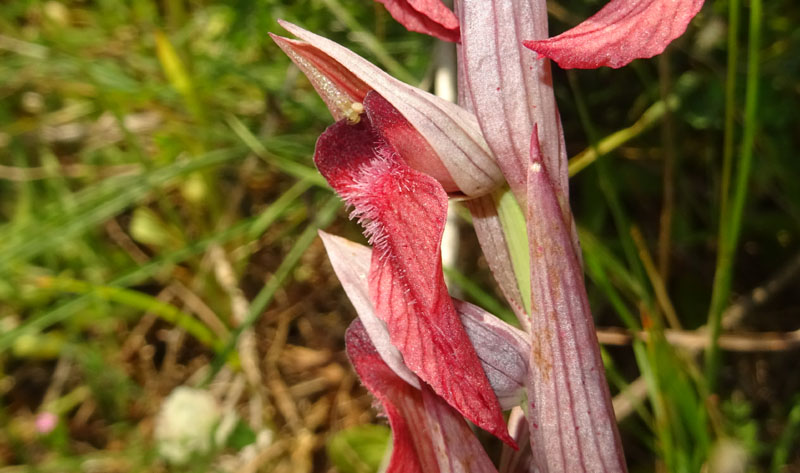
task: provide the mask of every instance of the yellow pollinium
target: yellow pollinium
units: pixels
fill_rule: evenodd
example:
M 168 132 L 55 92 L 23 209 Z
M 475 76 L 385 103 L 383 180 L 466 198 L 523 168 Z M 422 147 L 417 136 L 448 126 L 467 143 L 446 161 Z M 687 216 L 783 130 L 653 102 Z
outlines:
M 356 124 L 360 122 L 361 115 L 364 111 L 364 107 L 362 103 L 358 102 L 350 102 L 348 107 L 344 107 L 341 109 L 350 124 Z

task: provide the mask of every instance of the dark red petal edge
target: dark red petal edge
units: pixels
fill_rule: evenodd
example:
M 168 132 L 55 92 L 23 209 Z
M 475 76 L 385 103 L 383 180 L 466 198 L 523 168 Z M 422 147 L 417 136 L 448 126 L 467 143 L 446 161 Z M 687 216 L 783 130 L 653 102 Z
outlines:
M 530 373 L 528 392 L 529 407 L 528 416 L 533 456 L 540 471 L 559 472 L 587 471 L 608 472 L 625 472 L 626 468 L 597 339 L 585 289 L 581 265 L 572 249 L 570 227 L 566 222 L 538 147 L 535 130 L 531 145 L 531 160 L 528 170 L 528 204 L 527 222 L 530 247 L 532 308 Z
M 354 125 L 344 120 L 332 125 L 319 138 L 315 153 L 315 161 L 320 172 L 354 210 L 351 216 L 360 220 L 374 248 L 369 277 L 371 298 L 377 315 L 386 322 L 392 342 L 401 353 L 407 366 L 450 404 L 475 424 L 515 446 L 508 434 L 500 406 L 454 307 L 444 282 L 441 264 L 440 244 L 447 210 L 447 195 L 435 179 L 411 169 L 375 132 L 367 116 L 362 116 L 362 120 Z
M 430 35 L 446 41 L 459 42 L 460 34 L 458 21 L 454 14 L 439 0 L 376 0 L 383 3 L 393 18 L 407 28 L 408 30 Z
M 439 473 L 465 471 L 480 473 L 497 472 L 480 444 L 461 416 L 436 395 L 423 382 L 420 390 L 414 388 L 396 375 L 384 362 L 372 344 L 369 337 L 360 320 L 356 319 L 348 329 L 345 337 L 348 356 L 363 383 L 382 405 L 391 425 L 393 436 L 393 450 L 387 473 Z
M 542 40 L 525 41 L 524 45 L 540 55 L 556 61 L 560 67 L 567 69 L 571 68 L 588 69 L 604 66 L 619 68 L 638 58 L 648 58 L 661 53 L 671 41 L 682 35 L 690 21 L 700 11 L 704 0 L 612 0 L 593 16 L 571 29 L 555 37 Z

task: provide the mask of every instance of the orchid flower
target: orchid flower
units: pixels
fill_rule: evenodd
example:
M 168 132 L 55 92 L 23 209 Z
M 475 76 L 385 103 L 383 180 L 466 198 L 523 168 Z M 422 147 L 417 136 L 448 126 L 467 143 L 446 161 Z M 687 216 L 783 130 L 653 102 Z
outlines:
M 334 270 L 360 317 L 349 328 L 346 338 L 348 356 L 365 385 L 381 403 L 393 430 L 392 459 L 386 472 L 492 472 L 496 471 L 461 416 L 404 366 L 401 355 L 391 343 L 386 328 L 379 319 L 369 295 L 367 276 L 370 270 L 371 250 L 365 246 L 320 231 Z M 459 300 L 452 299 L 458 314 L 481 362 L 483 368 L 503 408 L 508 409 L 518 405 L 524 397 L 525 383 L 528 376 L 528 354 L 530 350 L 526 335 L 476 306 Z M 515 441 L 526 438 L 515 434 Z
M 407 28 L 459 43 L 459 106 L 400 82 L 342 46 L 288 23 L 280 23 L 300 40 L 271 36 L 316 87 L 336 121 L 318 139 L 314 160 L 320 172 L 353 210 L 351 215 L 364 225 L 372 250 L 323 233 L 332 264 L 359 316 L 347 333 L 348 355 L 365 385 L 381 403 L 394 432 L 394 450 L 388 471 L 496 471 L 461 416 L 515 447 L 518 442 L 530 445 L 514 453 L 503 452 L 502 471 L 576 472 L 585 471 L 624 472 L 626 468 L 583 279 L 580 247 L 569 203 L 566 147 L 553 91 L 548 57 L 567 68 L 616 67 L 657 54 L 683 32 L 703 0 L 612 0 L 590 19 L 561 35 L 549 39 L 545 0 L 456 0 L 453 13 L 438 0 L 378 0 Z M 442 275 L 440 245 L 449 196 L 465 199 L 490 268 L 526 332 L 517 331 L 478 308 L 450 298 Z M 507 229 L 500 220 L 494 193 L 506 181 L 525 217 L 528 261 L 512 263 Z M 515 406 L 509 422 L 510 434 L 501 412 Z M 521 280 L 530 281 L 530 288 L 518 286 Z
M 369 291 L 376 313 L 386 326 L 392 343 L 403 357 L 403 363 L 438 395 L 468 419 L 511 445 L 516 445 L 508 434 L 500 405 L 448 293 L 442 271 L 440 245 L 446 217 L 449 193 L 464 196 L 477 196 L 488 193 L 502 183 L 502 177 L 482 137 L 474 117 L 462 108 L 397 81 L 346 49 L 295 26 L 282 24 L 305 42 L 273 36 L 275 40 L 307 75 L 338 121 L 327 129 L 318 140 L 315 153 L 315 164 L 334 190 L 354 209 L 352 215 L 362 223 L 373 247 L 369 276 Z

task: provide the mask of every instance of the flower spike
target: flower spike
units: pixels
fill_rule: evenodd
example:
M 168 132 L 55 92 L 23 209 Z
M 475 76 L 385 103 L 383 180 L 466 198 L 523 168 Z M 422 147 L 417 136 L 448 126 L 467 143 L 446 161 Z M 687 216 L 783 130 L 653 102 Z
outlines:
M 604 66 L 619 68 L 638 58 L 649 58 L 661 53 L 671 41 L 683 34 L 690 21 L 701 10 L 704 0 L 611 0 L 599 12 L 570 30 L 552 38 L 524 42 L 525 46 L 542 56 L 552 59 L 565 69 L 590 69 Z

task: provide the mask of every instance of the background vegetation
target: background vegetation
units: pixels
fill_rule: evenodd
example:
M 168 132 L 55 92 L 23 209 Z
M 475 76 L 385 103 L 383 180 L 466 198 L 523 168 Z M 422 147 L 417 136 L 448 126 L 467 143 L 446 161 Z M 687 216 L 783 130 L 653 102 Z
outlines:
M 345 0 L 255 0 L 69 1 L 9 0 L 0 4 L 0 426 L 0 472 L 49 471 L 375 471 L 388 436 L 386 427 L 359 427 L 376 420 L 371 401 L 351 371 L 343 351 L 343 333 L 354 314 L 330 268 L 316 234 L 318 227 L 359 240 L 360 233 L 312 166 L 314 139 L 332 121 L 321 100 L 267 36 L 280 17 L 339 41 L 412 84 L 430 87 L 432 39 L 404 31 L 377 2 Z M 573 165 L 572 200 L 581 230 L 592 303 L 599 326 L 631 471 L 800 472 L 800 377 L 796 376 L 800 321 L 800 163 L 795 154 L 800 145 L 800 5 L 790 0 L 708 1 L 687 32 L 661 59 L 639 61 L 622 70 L 555 72 L 554 81 Z M 154 433 L 165 397 L 182 385 L 202 388 L 218 404 L 221 440 L 180 464 L 169 463 Z M 462 264 L 450 271 L 455 290 L 493 310 L 502 305 L 466 220 L 461 245 Z M 600 8 L 600 0 L 550 0 L 552 30 L 560 32 Z M 704 326 L 722 327 L 713 344 Z

